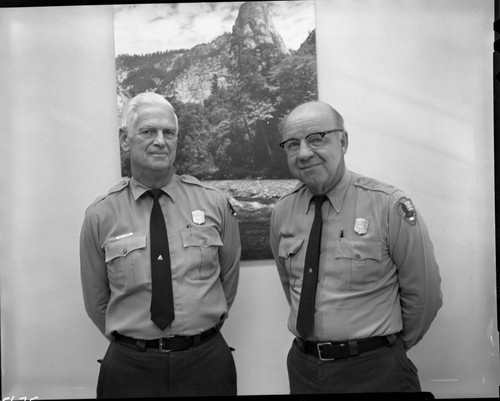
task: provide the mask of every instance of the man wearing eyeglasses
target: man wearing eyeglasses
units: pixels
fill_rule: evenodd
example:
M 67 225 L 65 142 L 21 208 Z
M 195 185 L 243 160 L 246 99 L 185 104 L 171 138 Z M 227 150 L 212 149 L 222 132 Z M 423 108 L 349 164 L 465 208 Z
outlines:
M 348 135 L 341 115 L 327 103 L 309 102 L 296 107 L 284 120 L 281 126 L 282 142 L 290 171 L 300 182 L 296 188 L 279 200 L 271 216 L 270 244 L 290 309 L 288 328 L 295 336 L 287 360 L 291 394 L 366 392 L 421 392 L 416 366 L 408 358 L 406 352 L 423 338 L 442 304 L 439 270 L 425 223 L 409 197 L 397 188 L 348 170 L 344 159 L 348 146 Z

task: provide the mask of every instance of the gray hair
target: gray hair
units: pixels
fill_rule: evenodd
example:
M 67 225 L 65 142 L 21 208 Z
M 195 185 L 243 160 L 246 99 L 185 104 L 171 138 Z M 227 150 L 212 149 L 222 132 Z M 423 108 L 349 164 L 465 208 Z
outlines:
M 173 107 L 170 102 L 166 100 L 163 96 L 153 92 L 144 92 L 139 94 L 134 97 L 123 107 L 121 117 L 120 126 L 120 130 L 124 130 L 128 135 L 128 129 L 134 126 L 138 116 L 138 110 L 140 106 L 150 104 L 154 105 L 157 104 L 167 105 L 171 110 L 174 116 L 177 129 L 178 131 L 178 121 Z

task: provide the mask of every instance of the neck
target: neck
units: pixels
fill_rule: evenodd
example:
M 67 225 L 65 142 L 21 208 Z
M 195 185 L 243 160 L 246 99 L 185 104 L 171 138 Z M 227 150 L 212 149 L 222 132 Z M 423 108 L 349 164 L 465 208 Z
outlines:
M 338 170 L 334 177 L 329 181 L 322 184 L 314 185 L 309 185 L 308 188 L 310 192 L 314 195 L 324 195 L 334 188 L 341 180 L 345 172 L 345 163 L 341 163 Z
M 139 182 L 145 186 L 149 188 L 161 188 L 165 186 L 169 183 L 173 176 L 173 171 L 169 171 L 168 173 L 164 173 L 158 174 L 159 173 L 143 175 L 139 174 L 135 174 L 132 170 L 132 176 Z

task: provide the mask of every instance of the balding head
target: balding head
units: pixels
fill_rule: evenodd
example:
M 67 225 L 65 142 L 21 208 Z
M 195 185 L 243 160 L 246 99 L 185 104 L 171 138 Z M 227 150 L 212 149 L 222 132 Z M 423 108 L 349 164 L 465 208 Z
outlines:
M 344 122 L 342 116 L 332 107 L 326 103 L 317 101 L 305 103 L 293 109 L 283 121 L 280 128 L 283 141 L 282 145 L 287 153 L 287 161 L 291 174 L 304 183 L 313 194 L 324 194 L 333 188 L 341 179 L 345 170 L 344 156 L 347 151 L 348 143 L 347 133 L 344 129 Z
M 306 119 L 310 123 L 314 123 L 315 119 L 321 120 L 325 123 L 329 123 L 331 127 L 344 130 L 344 120 L 340 113 L 327 103 L 319 101 L 312 101 L 300 105 L 296 107 L 285 117 L 280 126 L 280 131 L 282 138 L 286 131 L 287 125 L 291 125 Z

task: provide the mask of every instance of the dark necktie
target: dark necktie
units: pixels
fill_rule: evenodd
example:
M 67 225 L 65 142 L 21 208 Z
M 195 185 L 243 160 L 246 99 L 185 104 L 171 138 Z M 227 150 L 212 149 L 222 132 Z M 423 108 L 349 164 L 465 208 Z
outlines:
M 154 202 L 151 214 L 150 223 L 151 255 L 152 291 L 151 314 L 151 319 L 159 328 L 163 330 L 171 323 L 174 318 L 173 296 L 170 259 L 167 232 L 164 217 L 158 200 L 163 193 L 162 189 L 153 189 L 147 192 L 153 198 Z
M 312 334 L 314 325 L 314 315 L 316 291 L 318 277 L 322 224 L 322 216 L 321 209 L 323 202 L 328 198 L 324 195 L 320 196 L 314 196 L 315 210 L 314 220 L 311 229 L 306 252 L 302 286 L 298 312 L 296 328 L 300 336 L 304 339 L 308 338 Z

